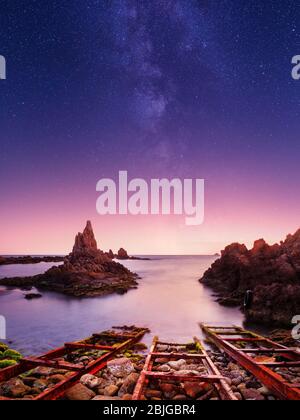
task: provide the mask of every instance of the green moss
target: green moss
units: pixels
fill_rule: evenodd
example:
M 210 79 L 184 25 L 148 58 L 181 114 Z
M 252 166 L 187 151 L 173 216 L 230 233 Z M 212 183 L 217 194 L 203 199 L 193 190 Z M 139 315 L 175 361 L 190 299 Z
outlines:
M 1 342 L 0 343 L 0 351 L 3 352 L 7 350 L 8 348 L 9 347 L 5 344 Z
M 17 364 L 17 361 L 15 360 L 10 360 L 6 359 L 4 360 L 0 360 L 0 369 L 1 369 L 13 366 Z
M 14 350 L 10 349 L 9 349 L 5 351 L 2 356 L 5 359 L 11 359 L 17 361 L 19 361 L 22 357 L 22 355 L 18 352 Z

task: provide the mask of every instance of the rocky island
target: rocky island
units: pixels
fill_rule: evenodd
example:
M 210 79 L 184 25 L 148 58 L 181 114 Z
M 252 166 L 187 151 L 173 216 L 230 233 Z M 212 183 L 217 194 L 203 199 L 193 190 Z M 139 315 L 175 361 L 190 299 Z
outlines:
M 252 303 L 245 312 L 247 321 L 272 326 L 287 327 L 291 328 L 292 318 L 300 313 L 300 229 L 293 235 L 288 235 L 284 242 L 270 246 L 262 239 L 255 242 L 253 248 L 248 250 L 246 246 L 236 243 L 230 245 L 222 251 L 221 258 L 216 261 L 200 280 L 201 283 L 213 289 L 217 294 L 219 303 L 228 306 L 242 306 L 246 292 L 250 290 L 253 295 Z
M 40 290 L 49 290 L 77 297 L 88 297 L 105 295 L 113 293 L 118 293 L 122 294 L 133 288 L 137 287 L 137 281 L 138 276 L 130 271 L 122 265 L 114 261 L 105 253 L 98 249 L 97 243 L 94 235 L 91 223 L 88 221 L 83 233 L 78 233 L 75 239 L 75 243 L 72 251 L 64 260 L 62 266 L 55 266 L 50 269 L 44 274 L 31 277 L 11 278 L 0 280 L 0 285 L 15 287 L 35 287 Z

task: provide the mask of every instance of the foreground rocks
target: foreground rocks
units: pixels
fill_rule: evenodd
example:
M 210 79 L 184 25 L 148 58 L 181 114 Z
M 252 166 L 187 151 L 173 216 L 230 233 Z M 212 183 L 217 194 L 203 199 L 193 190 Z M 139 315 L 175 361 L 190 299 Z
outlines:
M 226 379 L 231 388 L 238 400 L 268 400 L 272 401 L 277 398 L 252 375 L 238 365 L 224 353 L 217 348 L 213 346 L 213 350 L 207 352 L 221 373 Z
M 64 259 L 64 264 L 58 267 L 53 267 L 44 274 L 32 277 L 18 278 L 12 278 L 0 280 L 0 285 L 16 287 L 37 287 L 35 288 L 54 291 L 78 297 L 89 297 L 105 295 L 112 293 L 117 293 L 121 294 L 125 293 L 129 290 L 137 287 L 137 276 L 122 265 L 113 261 L 102 251 L 97 248 L 97 243 L 95 239 L 91 223 L 88 221 L 84 231 L 76 236 L 72 253 Z
M 131 400 L 137 382 L 144 365 L 145 359 L 144 351 L 140 351 L 138 348 L 127 351 L 116 358 L 108 362 L 107 367 L 95 375 L 86 374 L 82 376 L 79 383 L 67 391 L 64 397 L 69 400 L 104 400 L 108 401 L 119 400 Z
M 247 321 L 281 327 L 291 327 L 291 321 L 294 316 L 300 313 L 300 229 L 293 235 L 289 235 L 283 243 L 270 246 L 262 239 L 255 242 L 254 246 L 250 251 L 243 245 L 235 243 L 225 248 L 220 257 L 204 275 L 200 282 L 212 288 L 217 294 L 219 303 L 228 306 L 242 306 L 246 290 L 253 290 L 253 303 L 246 312 Z

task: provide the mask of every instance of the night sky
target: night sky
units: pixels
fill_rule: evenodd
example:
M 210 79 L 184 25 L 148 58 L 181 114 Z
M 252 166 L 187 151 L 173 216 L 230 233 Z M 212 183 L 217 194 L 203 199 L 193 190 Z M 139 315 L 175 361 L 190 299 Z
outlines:
M 209 253 L 218 251 L 230 242 L 239 241 L 249 245 L 260 236 L 273 243 L 300 228 L 299 159 L 300 155 L 299 126 L 300 82 L 291 78 L 292 57 L 300 53 L 300 2 L 287 0 L 188 0 L 109 0 L 57 0 L 49 1 L 19 0 L 0 2 L 0 53 L 7 59 L 7 80 L 0 82 L 0 254 L 69 252 L 76 232 L 81 230 L 87 219 L 92 220 L 100 247 L 106 249 L 124 246 L 132 253 Z M 130 177 L 156 178 L 161 177 L 202 178 L 206 180 L 206 222 L 200 227 L 185 227 L 183 217 L 151 216 L 99 216 L 96 212 L 96 182 L 101 178 L 116 177 L 119 170 L 128 170 Z

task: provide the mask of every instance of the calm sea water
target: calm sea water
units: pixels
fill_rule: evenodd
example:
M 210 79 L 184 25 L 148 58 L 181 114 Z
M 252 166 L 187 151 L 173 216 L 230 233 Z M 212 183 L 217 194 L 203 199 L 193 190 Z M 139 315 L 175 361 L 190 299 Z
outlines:
M 124 265 L 141 276 L 138 290 L 133 290 L 122 296 L 114 295 L 98 298 L 81 299 L 68 297 L 50 292 L 42 292 L 43 298 L 31 301 L 24 300 L 24 291 L 0 289 L 0 315 L 6 316 L 7 326 L 7 339 L 13 342 L 13 347 L 27 355 L 42 353 L 67 341 L 84 338 L 94 332 L 100 331 L 115 325 L 133 324 L 150 328 L 152 332 L 143 340 L 149 344 L 154 334 L 165 340 L 188 341 L 195 335 L 201 337 L 199 322 L 243 325 L 243 316 L 238 309 L 224 308 L 215 303 L 211 291 L 203 287 L 198 281 L 204 272 L 214 261 L 216 257 L 198 256 L 161 256 L 152 257 L 151 261 L 125 261 Z M 41 273 L 51 267 L 54 263 L 42 263 L 35 265 L 13 265 L 0 267 L 0 278 L 6 277 L 31 275 Z

